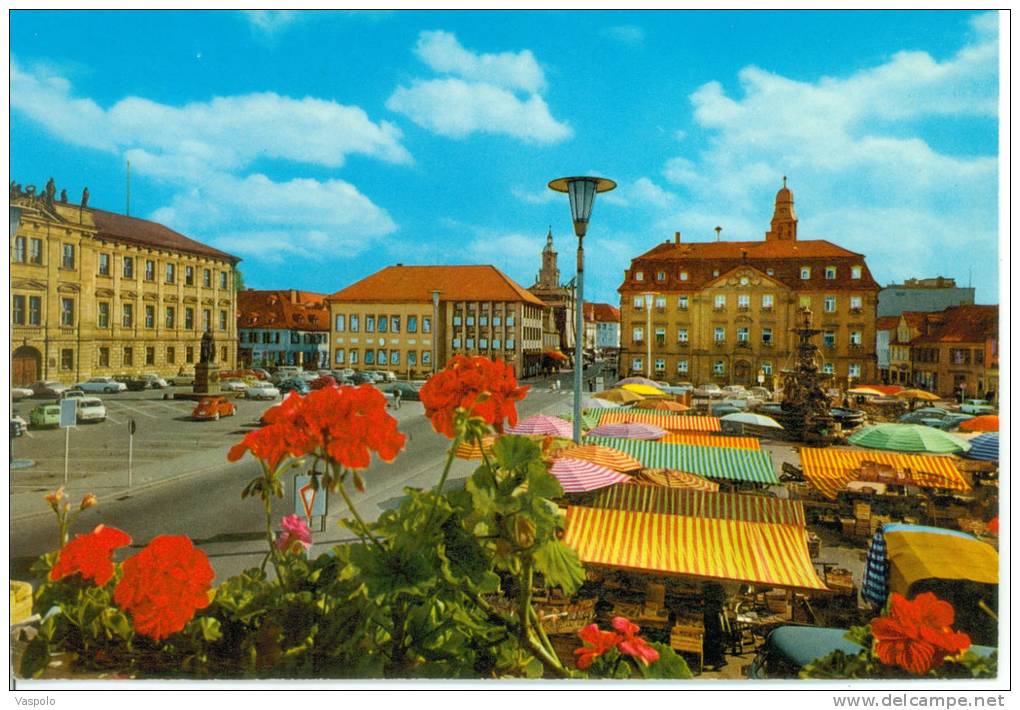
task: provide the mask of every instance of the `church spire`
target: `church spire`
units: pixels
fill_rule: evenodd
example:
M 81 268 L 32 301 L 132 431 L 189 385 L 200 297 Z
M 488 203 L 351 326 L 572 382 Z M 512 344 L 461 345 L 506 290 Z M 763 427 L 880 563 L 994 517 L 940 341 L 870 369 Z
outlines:
M 783 175 L 783 187 L 776 193 L 774 213 L 771 223 L 771 228 L 765 235 L 766 241 L 795 241 L 797 237 L 797 219 L 792 192 L 787 186 L 787 177 Z
M 560 284 L 560 275 L 557 263 L 557 253 L 553 247 L 553 238 L 550 225 L 547 235 L 546 244 L 542 252 L 542 266 L 536 281 L 536 285 L 542 288 L 553 289 L 558 288 Z

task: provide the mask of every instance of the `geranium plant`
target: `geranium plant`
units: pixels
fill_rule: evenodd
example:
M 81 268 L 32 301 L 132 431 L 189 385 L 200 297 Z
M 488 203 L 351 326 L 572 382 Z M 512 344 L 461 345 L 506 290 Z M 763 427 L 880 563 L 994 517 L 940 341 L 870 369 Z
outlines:
M 266 426 L 249 434 L 227 454 L 231 462 L 251 453 L 262 469 L 241 494 L 261 500 L 265 515 L 265 556 L 262 563 L 211 588 L 213 574 L 204 555 L 186 537 L 160 536 L 118 566 L 112 556 L 128 537 L 103 528 L 43 559 L 39 568 L 49 576 L 37 593 L 37 604 L 48 611 L 43 631 L 20 666 L 24 675 L 40 673 L 51 651 L 71 652 L 79 665 L 141 676 L 178 675 L 225 678 L 276 677 L 336 678 L 627 677 L 635 669 L 649 677 L 690 677 L 684 662 L 667 646 L 648 643 L 630 621 L 616 618 L 610 648 L 578 654 L 577 664 L 560 659 L 541 624 L 532 600 L 532 590 L 542 586 L 573 594 L 585 579 L 576 553 L 559 539 L 564 520 L 555 502 L 564 492 L 544 461 L 540 444 L 525 437 L 503 436 L 487 449 L 482 440 L 517 420 L 516 406 L 528 390 L 518 385 L 510 365 L 482 358 L 456 357 L 421 389 L 421 399 L 434 429 L 452 440 L 442 473 L 433 490 L 407 489 L 400 505 L 368 523 L 355 505 L 373 456 L 392 463 L 406 442 L 374 387 L 326 386 L 303 397 L 295 393 L 265 414 Z M 315 484 L 339 493 L 351 514 L 343 523 L 358 539 L 310 559 L 311 534 L 301 517 L 285 516 L 279 534 L 273 527 L 273 501 L 283 497 L 287 472 L 297 468 L 311 472 Z M 462 442 L 479 446 L 484 459 L 461 488 L 445 490 L 455 451 Z

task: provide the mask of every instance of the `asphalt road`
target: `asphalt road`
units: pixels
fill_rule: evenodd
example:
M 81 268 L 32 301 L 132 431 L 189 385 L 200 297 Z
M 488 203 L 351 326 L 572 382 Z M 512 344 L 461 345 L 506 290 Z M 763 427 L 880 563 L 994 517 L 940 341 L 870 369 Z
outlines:
M 101 523 L 118 527 L 133 537 L 133 548 L 140 548 L 158 534 L 186 534 L 209 555 L 219 580 L 260 563 L 265 552 L 264 514 L 260 500 L 240 499 L 240 492 L 248 481 L 259 474 L 259 464 L 248 456 L 233 465 L 225 462 L 226 451 L 248 430 L 243 425 L 267 407 L 267 403 L 243 403 L 236 421 L 194 423 L 175 411 L 167 411 L 160 419 L 144 420 L 152 433 L 149 445 L 136 438 L 136 457 L 168 457 L 201 447 L 209 451 L 213 460 L 224 461 L 197 474 L 113 498 L 100 496 L 100 506 L 83 512 L 71 532 L 82 533 Z M 360 513 L 370 521 L 401 498 L 405 486 L 428 487 L 438 482 L 449 440 L 433 432 L 419 402 L 405 402 L 397 414 L 401 431 L 408 435 L 407 447 L 392 465 L 376 461 L 365 474 L 368 492 L 354 495 Z M 13 519 L 10 531 L 10 569 L 12 578 L 29 579 L 28 566 L 40 555 L 57 547 L 56 525 L 50 515 Z M 537 383 L 519 408 L 520 415 L 569 412 L 573 396 L 566 381 L 560 391 L 550 391 L 546 382 Z M 313 530 L 313 556 L 354 535 L 337 523 L 349 514 L 338 495 L 331 498 L 324 531 Z M 52 467 L 51 458 L 59 459 L 62 474 L 63 432 L 41 432 L 41 436 L 16 441 L 18 457 L 32 457 L 32 448 L 43 448 L 41 466 Z M 157 404 L 181 408 L 182 402 L 169 403 L 104 397 L 112 415 L 122 419 L 124 412 L 109 403 L 115 401 L 133 410 L 157 412 Z M 102 427 L 117 427 L 111 435 L 123 439 L 123 425 L 109 422 L 93 426 L 96 449 L 89 456 L 102 466 L 105 433 Z M 286 498 L 274 501 L 274 522 L 278 530 L 280 517 L 294 512 L 293 477 L 289 475 Z M 456 460 L 450 481 L 466 478 L 477 463 Z M 53 489 L 38 481 L 39 491 Z M 51 482 L 56 480 L 52 471 L 46 476 Z

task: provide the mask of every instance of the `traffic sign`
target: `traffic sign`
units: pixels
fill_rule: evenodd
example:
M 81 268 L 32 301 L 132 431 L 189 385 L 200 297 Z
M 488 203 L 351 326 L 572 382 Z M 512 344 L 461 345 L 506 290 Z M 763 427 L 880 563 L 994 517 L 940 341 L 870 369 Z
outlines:
M 77 401 L 73 398 L 65 399 L 60 402 L 60 409 L 59 428 L 66 428 L 75 427 L 77 422 Z
M 300 514 L 309 519 L 315 516 L 325 516 L 327 511 L 327 492 L 324 487 L 314 485 L 311 475 L 297 475 L 295 479 L 295 492 L 294 509 L 296 514 Z

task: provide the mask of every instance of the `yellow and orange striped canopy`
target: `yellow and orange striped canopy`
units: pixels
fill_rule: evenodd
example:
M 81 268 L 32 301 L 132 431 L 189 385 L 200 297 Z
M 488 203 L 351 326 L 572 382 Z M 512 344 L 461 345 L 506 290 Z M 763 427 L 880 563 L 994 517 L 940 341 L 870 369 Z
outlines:
M 590 444 L 574 445 L 558 450 L 552 455 L 556 458 L 567 458 L 580 459 L 604 466 L 620 472 L 632 471 L 642 468 L 642 463 L 632 456 L 616 449 L 605 446 Z
M 632 422 L 650 424 L 671 431 L 717 432 L 721 430 L 719 418 L 707 416 L 689 416 L 648 411 L 628 410 L 592 410 L 599 418 L 599 424 L 620 423 Z
M 688 488 L 696 490 L 719 491 L 719 484 L 701 476 L 682 471 L 663 469 L 642 469 L 631 479 L 630 483 L 642 485 L 652 485 L 670 488 Z
M 457 458 L 468 460 L 483 459 L 482 451 L 476 442 L 461 442 L 454 453 Z M 487 436 L 482 438 L 482 446 L 484 446 L 486 455 L 492 457 L 492 450 L 496 437 L 494 436 Z
M 827 589 L 816 573 L 808 552 L 803 510 L 799 502 L 723 493 L 619 484 L 598 495 L 592 507 L 571 506 L 567 512 L 564 542 L 574 548 L 584 564 L 710 580 L 729 580 L 776 587 L 823 591 Z
M 834 499 L 856 476 L 855 472 L 866 461 L 889 466 L 906 472 L 914 485 L 924 488 L 942 488 L 964 491 L 971 489 L 954 463 L 955 459 L 949 456 L 922 455 L 885 452 L 873 450 L 858 450 L 830 448 L 824 449 L 804 447 L 799 450 L 804 477 L 827 498 Z
M 759 439 L 752 437 L 724 436 L 713 436 L 709 434 L 681 433 L 670 433 L 658 440 L 658 443 L 666 443 L 684 445 L 709 446 L 727 448 L 736 448 L 752 450 L 761 450 Z

